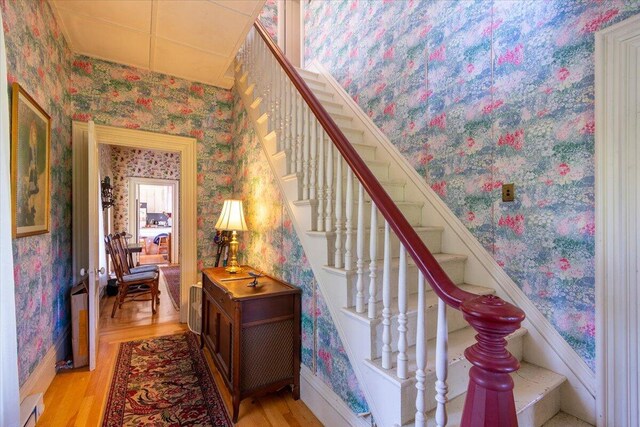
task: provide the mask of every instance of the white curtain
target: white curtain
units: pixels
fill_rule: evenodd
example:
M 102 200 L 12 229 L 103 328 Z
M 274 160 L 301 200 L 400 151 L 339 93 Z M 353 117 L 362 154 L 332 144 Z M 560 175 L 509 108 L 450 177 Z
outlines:
M 11 232 L 11 196 L 10 173 L 10 129 L 7 78 L 6 51 L 3 28 L 2 14 L 0 12 L 0 425 L 11 427 L 19 425 L 19 390 L 17 356 L 17 347 L 14 284 Z

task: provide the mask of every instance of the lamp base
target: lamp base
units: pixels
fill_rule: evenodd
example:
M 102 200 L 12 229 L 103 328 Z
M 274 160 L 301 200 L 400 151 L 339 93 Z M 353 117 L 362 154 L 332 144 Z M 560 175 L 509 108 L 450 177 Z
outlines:
M 238 272 L 242 271 L 237 261 L 237 252 L 239 244 L 237 240 L 237 234 L 235 230 L 232 233 L 232 238 L 229 244 L 229 248 L 230 260 L 226 269 L 224 270 L 232 274 L 238 273 Z
M 234 274 L 242 271 L 242 268 L 239 266 L 229 266 L 224 270 L 227 271 L 229 273 Z

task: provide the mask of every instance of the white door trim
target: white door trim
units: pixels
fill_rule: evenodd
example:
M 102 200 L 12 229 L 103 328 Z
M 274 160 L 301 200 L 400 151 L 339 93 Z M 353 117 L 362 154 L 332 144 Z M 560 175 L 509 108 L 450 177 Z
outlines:
M 126 147 L 179 153 L 181 173 L 180 186 L 180 226 L 181 234 L 179 238 L 181 274 L 181 288 L 180 321 L 186 324 L 188 312 L 188 287 L 198 281 L 197 260 L 197 174 L 196 170 L 197 146 L 195 138 L 171 135 L 99 125 L 95 125 L 99 143 Z M 81 122 L 74 122 L 74 126 L 87 128 L 87 123 Z
M 130 225 L 133 218 L 134 223 L 136 227 L 128 226 L 132 234 L 134 243 L 139 241 L 138 230 L 136 206 L 135 200 L 138 196 L 136 185 L 147 185 L 170 186 L 173 188 L 172 212 L 172 222 L 177 225 L 172 227 L 172 242 L 175 241 L 179 242 L 180 230 L 179 224 L 180 219 L 179 204 L 180 197 L 179 184 L 179 180 L 154 178 L 130 177 L 128 190 L 129 198 L 128 208 Z M 177 260 L 179 256 L 179 245 L 171 245 L 171 260 Z
M 639 395 L 640 358 L 638 333 L 640 329 L 639 252 L 640 227 L 638 221 L 640 210 L 640 133 L 638 126 L 640 113 L 640 14 L 596 33 L 595 40 L 596 71 L 595 76 L 595 112 L 596 204 L 595 209 L 596 229 L 596 357 L 598 426 L 628 426 L 640 424 Z

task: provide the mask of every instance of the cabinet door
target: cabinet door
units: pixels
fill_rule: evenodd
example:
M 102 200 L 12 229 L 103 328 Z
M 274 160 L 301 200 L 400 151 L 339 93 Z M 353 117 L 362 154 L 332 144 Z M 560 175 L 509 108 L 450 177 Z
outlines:
M 217 312 L 218 318 L 218 328 L 217 345 L 216 349 L 218 358 L 220 362 L 221 373 L 231 382 L 232 378 L 232 371 L 231 371 L 233 340 L 233 326 L 231 320 L 225 315 L 219 311 Z
M 214 355 L 217 351 L 218 312 L 217 307 L 209 293 L 205 290 L 203 293 L 204 302 L 203 319 L 203 327 L 202 334 L 208 348 L 210 348 Z

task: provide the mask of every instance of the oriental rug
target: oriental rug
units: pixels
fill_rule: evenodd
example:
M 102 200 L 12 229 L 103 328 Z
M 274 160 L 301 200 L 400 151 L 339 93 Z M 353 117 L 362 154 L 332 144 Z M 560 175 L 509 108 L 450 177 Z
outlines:
M 180 266 L 178 265 L 174 265 L 170 266 L 158 267 L 164 276 L 170 298 L 175 309 L 178 311 L 180 310 L 180 287 L 181 283 Z
M 189 332 L 179 334 L 121 343 L 104 417 L 103 427 L 140 426 L 232 426 L 223 401 L 208 367 L 197 338 L 194 334 Z

